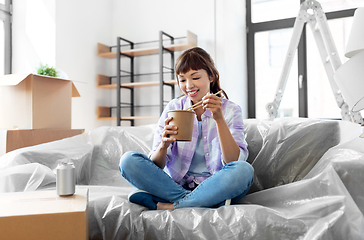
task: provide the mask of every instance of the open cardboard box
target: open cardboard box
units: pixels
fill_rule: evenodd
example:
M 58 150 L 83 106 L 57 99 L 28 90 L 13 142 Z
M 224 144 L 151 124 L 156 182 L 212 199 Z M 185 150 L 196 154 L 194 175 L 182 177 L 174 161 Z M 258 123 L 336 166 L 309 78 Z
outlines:
M 23 192 L 5 193 L 0 193 L 0 239 L 53 239 L 51 240 L 64 239 L 71 240 L 88 239 L 89 234 L 88 227 L 88 189 L 84 188 L 76 188 L 76 192 L 73 196 L 61 197 L 57 195 L 56 190 Z
M 73 82 L 69 80 L 33 74 L 9 74 L 0 76 L 0 129 L 39 129 L 48 128 L 71 129 L 71 113 L 72 97 L 79 97 L 80 95 Z
M 20 148 L 32 146 L 53 141 L 59 140 L 81 134 L 85 131 L 82 129 L 33 129 L 11 130 L 4 130 L 0 129 L 0 157 L 6 153 Z

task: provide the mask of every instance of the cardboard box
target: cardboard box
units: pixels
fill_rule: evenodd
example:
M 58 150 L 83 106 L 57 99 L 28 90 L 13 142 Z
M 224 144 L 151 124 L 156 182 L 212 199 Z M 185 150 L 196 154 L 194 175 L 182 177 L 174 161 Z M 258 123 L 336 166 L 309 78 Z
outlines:
M 6 153 L 20 148 L 32 146 L 53 141 L 59 140 L 81 134 L 85 131 L 82 129 L 27 129 L 25 130 L 0 130 L 0 156 Z
M 82 189 L 76 188 L 76 192 L 73 196 L 65 197 L 61 197 L 57 195 L 56 190 L 26 192 L 4 193 L 0 194 L 0 239 L 25 239 L 29 240 L 34 239 L 40 240 L 47 239 L 57 240 L 88 239 L 88 189 Z
M 79 93 L 74 85 L 72 81 L 58 78 L 32 74 L 9 74 L 0 76 L 0 129 L 35 129 L 50 128 L 71 129 L 71 103 L 72 97 L 80 97 Z

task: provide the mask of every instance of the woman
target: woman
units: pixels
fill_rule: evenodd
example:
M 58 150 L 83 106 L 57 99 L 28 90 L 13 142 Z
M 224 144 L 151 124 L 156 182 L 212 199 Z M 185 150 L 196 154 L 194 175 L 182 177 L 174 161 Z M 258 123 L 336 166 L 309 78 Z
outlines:
M 245 140 L 241 108 L 238 105 L 228 100 L 227 94 L 223 91 L 225 98 L 214 94 L 220 91 L 219 74 L 210 55 L 199 46 L 185 51 L 177 60 L 175 69 L 179 88 L 184 95 L 169 102 L 161 115 L 158 128 L 154 136 L 152 152 L 148 156 L 135 152 L 129 152 L 124 154 L 121 159 L 119 168 L 124 178 L 140 190 L 129 194 L 129 201 L 142 205 L 151 209 L 163 210 L 187 207 L 211 207 L 224 205 L 226 200 L 230 200 L 234 203 L 243 197 L 249 189 L 253 181 L 253 168 L 246 160 L 248 156 L 247 144 Z M 192 142 L 178 142 L 170 135 L 179 133 L 177 127 L 168 124 L 172 119 L 167 116 L 168 111 L 185 109 L 202 100 L 202 107 L 195 109 L 196 116 L 194 123 Z

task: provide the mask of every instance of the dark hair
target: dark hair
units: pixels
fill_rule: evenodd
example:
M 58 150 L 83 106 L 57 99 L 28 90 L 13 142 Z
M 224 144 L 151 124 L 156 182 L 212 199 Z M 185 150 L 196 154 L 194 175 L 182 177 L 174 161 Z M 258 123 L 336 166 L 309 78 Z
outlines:
M 219 79 L 219 73 L 215 65 L 213 60 L 209 54 L 203 49 L 198 47 L 194 47 L 189 49 L 185 51 L 180 55 L 176 61 L 175 68 L 176 77 L 178 80 L 178 75 L 182 73 L 182 74 L 186 73 L 191 70 L 197 70 L 204 69 L 212 80 L 210 84 L 210 89 L 212 93 L 216 93 L 221 90 L 226 98 L 228 99 L 227 95 L 224 90 L 221 89 Z

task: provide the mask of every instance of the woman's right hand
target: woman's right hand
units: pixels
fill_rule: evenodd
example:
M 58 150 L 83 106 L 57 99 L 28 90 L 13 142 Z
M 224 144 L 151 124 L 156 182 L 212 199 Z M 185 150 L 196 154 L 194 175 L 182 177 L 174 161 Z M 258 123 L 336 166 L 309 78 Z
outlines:
M 172 135 L 176 135 L 177 133 L 177 127 L 173 125 L 169 125 L 170 121 L 174 118 L 172 117 L 170 117 L 165 119 L 165 123 L 164 130 L 163 128 L 161 139 L 162 137 L 161 147 L 167 149 L 172 142 L 176 141 L 177 140 L 173 137 L 170 137 L 171 133 Z
M 156 165 L 162 169 L 165 167 L 166 161 L 167 149 L 172 142 L 176 141 L 177 140 L 169 135 L 173 134 L 177 134 L 177 126 L 169 125 L 170 121 L 171 123 L 172 117 L 170 117 L 165 120 L 165 125 L 163 130 L 161 134 L 161 141 L 158 147 L 154 153 L 152 154 L 151 159 Z

